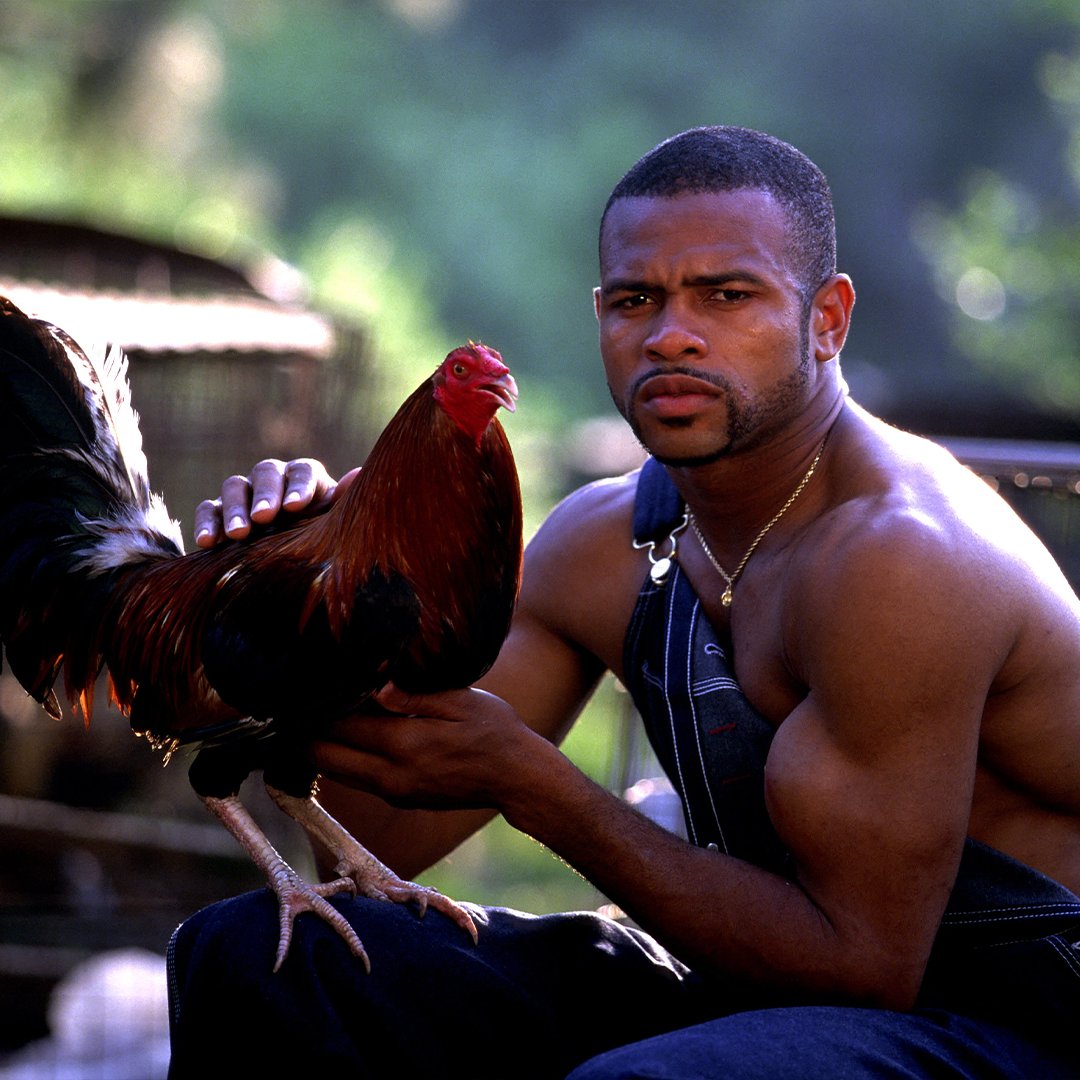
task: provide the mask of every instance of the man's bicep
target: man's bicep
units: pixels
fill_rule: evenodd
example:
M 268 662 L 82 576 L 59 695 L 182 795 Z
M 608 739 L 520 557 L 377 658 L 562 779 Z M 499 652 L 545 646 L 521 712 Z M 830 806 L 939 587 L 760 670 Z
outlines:
M 865 967 L 913 995 L 917 989 L 958 868 L 964 837 L 972 770 L 956 761 L 948 765 L 899 744 L 882 743 L 877 757 L 867 757 L 836 736 L 835 724 L 821 715 L 811 695 L 782 726 L 770 752 L 766 775 L 766 804 L 779 836 L 794 858 L 794 876 L 844 950 L 863 959 Z
M 772 820 L 808 876 L 826 878 L 832 869 L 863 868 L 872 875 L 876 866 L 912 862 L 929 869 L 936 863 L 946 865 L 959 858 L 970 810 L 976 758 L 969 730 L 978 722 L 972 711 L 958 707 L 955 713 L 934 718 L 926 714 L 905 731 L 893 730 L 874 740 L 845 738 L 843 727 L 859 719 L 836 721 L 811 694 L 781 727 L 771 748 L 766 774 L 766 795 Z M 952 729 L 952 739 L 940 736 L 943 729 Z
M 962 574 L 953 573 L 943 560 L 922 559 L 923 590 L 915 591 L 906 566 L 891 558 L 863 564 L 843 579 L 849 584 L 817 593 L 812 616 L 807 616 L 797 662 L 808 693 L 778 729 L 769 757 L 766 795 L 775 826 L 795 857 L 800 883 L 838 934 L 862 940 L 871 953 L 901 957 L 911 979 L 920 973 L 953 885 L 969 821 L 982 714 L 1001 644 L 987 612 L 979 612 Z
M 798 617 L 786 651 L 796 680 L 806 689 L 804 699 L 779 729 L 770 766 L 790 780 L 792 790 L 820 785 L 835 803 L 835 811 L 868 829 L 883 828 L 898 837 L 964 831 L 970 809 L 981 722 L 990 688 L 1011 640 L 1008 626 L 970 566 L 958 563 L 948 542 L 929 529 L 908 527 L 887 533 L 879 543 L 832 551 L 824 569 L 796 593 Z M 808 759 L 803 768 L 791 748 Z
M 603 672 L 603 667 L 595 657 L 569 641 L 523 604 L 517 612 L 509 635 L 491 671 L 480 680 L 478 685 L 508 702 L 528 726 L 553 742 L 560 742 L 587 701 Z

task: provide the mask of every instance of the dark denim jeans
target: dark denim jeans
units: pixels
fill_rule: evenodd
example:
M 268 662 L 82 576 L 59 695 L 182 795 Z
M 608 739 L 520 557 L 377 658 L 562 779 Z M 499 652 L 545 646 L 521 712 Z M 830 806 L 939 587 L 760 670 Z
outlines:
M 479 946 L 435 911 L 422 920 L 402 906 L 365 900 L 334 900 L 355 925 L 372 959 L 370 976 L 326 924 L 311 916 L 300 917 L 289 957 L 278 975 L 271 972 L 277 937 L 276 900 L 264 889 L 209 907 L 183 924 L 170 944 L 169 963 L 173 1019 L 172 1080 L 221 1075 L 283 1075 L 283 1069 L 342 1067 L 339 1076 L 434 1080 L 610 1080 L 618 1078 L 790 1078 L 794 1080 L 899 1077 L 991 1077 L 1033 1080 L 1080 1077 L 1080 1050 L 1067 1057 L 1062 1035 L 1071 1033 L 1080 995 L 1080 977 L 1075 960 L 1061 958 L 1067 943 L 1028 939 L 1011 953 L 993 951 L 992 969 L 968 968 L 976 986 L 946 962 L 929 983 L 928 1005 L 910 1013 L 769 1001 L 751 987 L 701 980 L 647 936 L 591 912 L 535 917 L 500 909 L 473 908 L 480 932 Z M 938 999 L 956 995 L 962 986 L 965 1012 L 944 1008 Z M 960 963 L 972 961 L 967 942 Z M 993 1017 L 980 1015 L 988 1001 Z

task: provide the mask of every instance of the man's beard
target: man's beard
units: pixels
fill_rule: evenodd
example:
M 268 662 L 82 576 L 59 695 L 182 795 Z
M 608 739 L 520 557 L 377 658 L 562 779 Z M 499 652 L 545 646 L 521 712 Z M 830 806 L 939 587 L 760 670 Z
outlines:
M 805 389 L 809 381 L 809 362 L 804 352 L 801 364 L 771 390 L 767 398 L 752 402 L 741 401 L 725 376 L 685 366 L 666 367 L 641 377 L 628 391 L 625 404 L 615 401 L 616 406 L 643 447 L 662 464 L 674 467 L 697 467 L 711 464 L 740 449 L 751 447 L 765 438 L 774 430 L 776 418 L 791 415 L 792 406 L 805 397 Z M 727 439 L 712 449 L 698 454 L 676 455 L 659 453 L 647 445 L 633 407 L 641 386 L 652 377 L 661 374 L 682 374 L 708 383 L 721 390 L 727 414 Z M 668 430 L 691 424 L 691 420 L 675 419 L 666 423 Z

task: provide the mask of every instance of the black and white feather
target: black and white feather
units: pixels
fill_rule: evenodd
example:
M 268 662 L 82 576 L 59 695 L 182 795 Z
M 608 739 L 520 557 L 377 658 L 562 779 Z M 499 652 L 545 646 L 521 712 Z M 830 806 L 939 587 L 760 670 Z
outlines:
M 108 587 L 108 578 L 122 566 L 183 554 L 179 524 L 170 518 L 161 498 L 151 493 L 137 416 L 132 407 L 126 357 L 121 349 L 107 344 L 85 351 L 62 330 L 46 321 L 29 317 L 6 298 L 0 298 L 0 635 L 13 673 L 52 714 L 60 711 L 50 688 L 71 641 L 94 631 L 85 625 L 86 613 L 98 610 L 85 591 Z M 83 567 L 82 590 L 71 588 L 70 567 Z

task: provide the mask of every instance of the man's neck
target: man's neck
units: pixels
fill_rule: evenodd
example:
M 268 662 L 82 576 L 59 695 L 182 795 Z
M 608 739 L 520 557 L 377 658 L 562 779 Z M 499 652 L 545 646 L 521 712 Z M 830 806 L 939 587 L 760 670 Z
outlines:
M 756 531 L 770 519 L 789 497 L 809 470 L 822 444 L 844 411 L 847 396 L 840 390 L 831 399 L 807 409 L 797 424 L 793 424 L 762 443 L 737 450 L 707 465 L 686 467 L 668 466 L 669 475 L 703 530 L 709 535 L 732 538 L 733 543 L 742 535 Z

